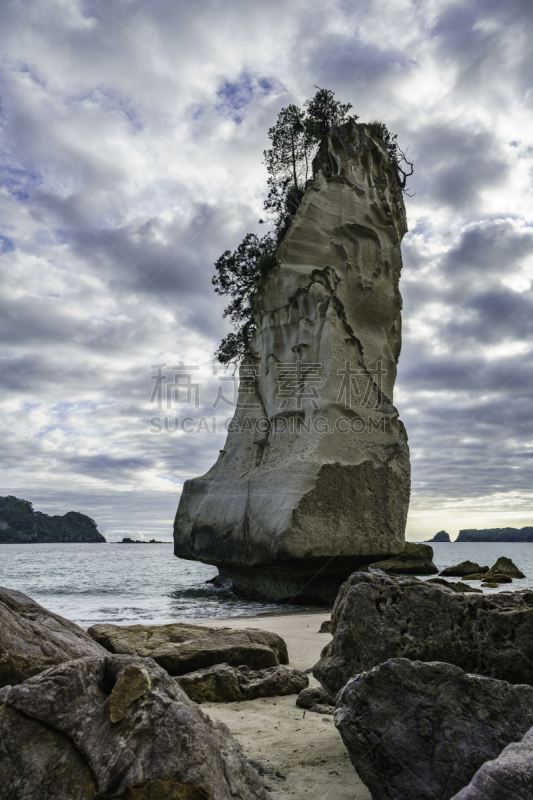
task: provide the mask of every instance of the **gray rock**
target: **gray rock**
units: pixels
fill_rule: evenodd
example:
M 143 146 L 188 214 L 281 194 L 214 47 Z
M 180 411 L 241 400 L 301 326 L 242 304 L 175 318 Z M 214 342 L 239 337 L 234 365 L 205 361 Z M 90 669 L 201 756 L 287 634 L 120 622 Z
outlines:
M 453 582 L 447 581 L 444 579 L 439 577 L 437 578 L 431 578 L 426 582 L 433 584 L 433 583 L 444 586 L 450 589 L 455 592 L 461 592 L 482 593 L 482 589 L 475 588 L 466 583 Z
M 246 762 L 238 745 L 225 725 L 209 720 L 169 676 L 149 658 L 107 655 L 99 658 L 84 658 L 55 667 L 17 686 L 0 689 L 0 761 L 2 765 L 0 800 L 91 800 L 95 797 L 137 800 L 266 800 L 271 797 L 261 785 L 258 775 Z
M 526 577 L 516 566 L 511 559 L 501 556 L 486 574 L 487 578 L 495 576 L 497 580 L 499 576 L 504 575 L 510 578 L 522 579 Z
M 372 794 L 373 800 L 448 800 L 468 782 L 485 761 L 496 757 L 504 747 L 522 737 L 533 722 L 533 686 L 512 686 L 505 682 L 468 674 L 455 666 L 441 662 L 427 663 L 395 658 L 351 679 L 338 697 L 335 721 L 355 769 Z
M 233 630 L 229 628 L 212 628 L 179 623 L 147 626 L 143 625 L 123 626 L 102 624 L 92 626 L 88 632 L 92 638 L 112 653 L 145 656 L 150 656 L 173 676 L 181 675 L 218 664 L 245 665 L 253 669 L 261 669 L 288 663 L 287 647 L 283 639 L 275 633 L 254 629 Z
M 474 574 L 483 574 L 489 571 L 489 566 L 480 566 L 479 564 L 467 560 L 456 565 L 455 566 L 446 568 L 439 573 L 442 577 L 462 577 Z
M 521 742 L 509 744 L 496 759 L 486 762 L 475 774 L 469 784 L 454 796 L 453 800 L 533 800 L 533 728 L 526 733 Z
M 277 666 L 255 671 L 243 665 L 233 669 L 225 663 L 177 677 L 176 680 L 189 697 L 197 703 L 210 702 L 228 702 L 250 700 L 260 697 L 283 696 L 297 693 L 309 685 L 309 679 L 306 674 L 296 669 L 284 666 Z
M 326 620 L 321 623 L 319 631 L 321 633 L 331 633 L 331 620 Z
M 456 593 L 448 588 L 426 582 L 355 573 L 341 589 L 332 613 L 333 640 L 322 650 L 321 659 L 312 671 L 314 675 L 330 693 L 336 694 L 354 674 L 367 670 L 391 658 L 400 657 L 424 661 L 444 661 L 461 666 L 468 671 L 517 683 L 533 684 L 533 593 L 468 594 Z
M 314 687 L 304 688 L 299 694 L 296 700 L 296 706 L 306 709 L 311 709 L 318 704 L 320 705 L 333 706 L 335 705 L 335 697 L 321 687 Z
M 222 575 L 232 579 L 237 592 L 263 600 L 332 603 L 338 588 L 354 568 L 402 551 L 410 493 L 410 464 L 406 432 L 394 404 L 393 392 L 401 343 L 401 240 L 407 229 L 404 201 L 384 144 L 369 127 L 352 120 L 331 130 L 313 164 L 314 177 L 276 254 L 276 265 L 269 271 L 254 306 L 255 331 L 248 356 L 241 365 L 242 396 L 218 460 L 205 475 L 185 482 L 174 524 L 175 556 L 216 565 Z M 305 396 L 297 396 L 297 375 L 303 389 L 305 383 Z
M 0 587 L 0 687 L 9 684 L 14 685 L 55 665 L 86 656 L 105 654 L 105 650 L 75 624 L 47 610 L 21 592 Z
M 428 575 L 437 574 L 438 570 L 432 560 L 433 556 L 433 550 L 430 545 L 406 542 L 402 552 L 386 560 L 377 562 L 371 562 L 370 567 L 374 569 L 379 569 L 389 574 L 396 575 Z

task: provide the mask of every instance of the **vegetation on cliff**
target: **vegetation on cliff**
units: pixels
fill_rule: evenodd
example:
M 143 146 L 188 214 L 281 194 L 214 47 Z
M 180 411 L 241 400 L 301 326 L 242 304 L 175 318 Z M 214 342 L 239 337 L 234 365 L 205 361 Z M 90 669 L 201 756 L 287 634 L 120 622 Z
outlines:
M 62 515 L 51 516 L 39 511 L 34 511 L 31 502 L 11 496 L 0 497 L 0 543 L 106 543 L 105 538 L 99 533 L 96 523 L 89 517 L 81 513 L 72 511 Z
M 506 527 L 507 528 L 485 529 L 465 529 L 460 531 L 458 536 L 455 542 L 533 542 L 533 527 L 524 527 L 521 529 Z
M 307 188 L 313 182 L 313 162 L 319 153 L 330 129 L 347 121 L 352 106 L 335 100 L 333 91 L 317 87 L 315 96 L 305 102 L 302 109 L 292 104 L 280 110 L 276 124 L 267 132 L 273 146 L 264 152 L 264 161 L 268 174 L 268 193 L 264 203 L 267 220 L 260 219 L 260 223 L 270 222 L 273 228 L 262 237 L 248 232 L 235 251 L 226 250 L 215 263 L 216 273 L 212 280 L 216 293 L 229 296 L 231 301 L 224 311 L 224 316 L 229 317 L 235 329 L 223 339 L 215 355 L 220 362 L 228 364 L 240 362 L 247 352 L 254 332 L 253 307 L 268 273 L 276 264 L 276 251 L 290 226 Z M 367 124 L 373 134 L 382 139 L 401 190 L 405 192 L 407 179 L 412 173 L 413 167 L 397 143 L 397 136 L 391 133 L 383 122 L 375 121 Z M 402 168 L 404 164 L 410 168 L 409 173 Z M 351 115 L 351 119 L 358 120 L 357 115 Z

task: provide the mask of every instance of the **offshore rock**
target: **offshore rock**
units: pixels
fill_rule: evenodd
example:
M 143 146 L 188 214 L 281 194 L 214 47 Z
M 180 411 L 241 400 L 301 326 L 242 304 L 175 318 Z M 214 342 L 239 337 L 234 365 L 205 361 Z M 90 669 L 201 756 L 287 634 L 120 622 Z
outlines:
M 227 628 L 210 628 L 182 623 L 147 626 L 143 625 L 123 626 L 105 623 L 92 626 L 88 631 L 91 637 L 110 652 L 118 654 L 149 656 L 172 675 L 176 676 L 225 663 L 237 666 L 244 665 L 256 670 L 288 663 L 287 647 L 283 639 L 274 633 L 257 629 L 234 630 Z
M 374 562 L 370 564 L 371 568 L 376 569 L 380 569 L 388 574 L 397 575 L 434 575 L 438 573 L 438 569 L 433 562 L 433 548 L 426 544 L 406 542 L 403 551 L 397 555 L 384 561 Z
M 0 761 L 1 765 L 0 800 L 91 800 L 96 797 L 129 800 L 267 800 L 273 797 L 262 787 L 258 775 L 246 762 L 241 749 L 225 725 L 210 720 L 187 696 L 170 676 L 150 659 L 106 654 L 102 657 L 84 658 L 50 669 L 18 686 L 0 689 Z
M 393 403 L 393 390 L 401 345 L 400 244 L 407 227 L 402 194 L 383 142 L 366 127 L 352 121 L 332 129 L 315 165 L 315 176 L 277 253 L 277 265 L 269 272 L 254 309 L 255 331 L 249 354 L 241 366 L 239 401 L 226 443 L 215 465 L 204 476 L 185 482 L 174 526 L 175 555 L 219 566 L 220 574 L 231 578 L 238 592 L 263 600 L 332 603 L 340 585 L 356 567 L 402 551 L 410 493 L 410 466 L 406 432 Z
M 396 657 L 422 661 L 444 661 L 460 666 L 468 671 L 514 683 L 533 684 L 533 593 L 461 594 L 442 586 L 425 582 L 355 573 L 341 589 L 332 614 L 332 641 L 322 650 L 321 659 L 313 669 L 314 676 L 332 694 L 336 694 L 353 675 Z
M 357 772 L 370 791 L 374 800 L 448 800 L 468 782 L 485 761 L 495 758 L 508 744 L 521 738 L 531 726 L 533 719 L 533 686 L 512 686 L 506 682 L 467 674 L 457 666 L 439 662 L 427 663 L 395 657 L 369 671 L 354 676 L 346 685 L 336 701 L 335 722 Z M 497 800 L 510 797 L 502 792 Z
M 450 589 L 455 592 L 460 592 L 483 593 L 481 589 L 476 588 L 464 583 L 464 584 L 457 582 L 451 582 L 439 577 L 428 579 L 427 583 L 435 583 L 439 585 L 444 586 Z
M 496 759 L 486 762 L 476 773 L 468 785 L 452 798 L 452 800 L 533 800 L 533 727 L 525 735 L 521 742 L 509 744 Z
M 87 656 L 103 655 L 106 651 L 77 625 L 49 611 L 21 592 L 0 587 L 0 687 L 9 684 L 15 685 L 57 664 Z
M 462 577 L 474 574 L 486 573 L 490 570 L 488 566 L 481 566 L 475 562 L 465 561 L 454 566 L 443 569 L 439 574 L 445 577 Z

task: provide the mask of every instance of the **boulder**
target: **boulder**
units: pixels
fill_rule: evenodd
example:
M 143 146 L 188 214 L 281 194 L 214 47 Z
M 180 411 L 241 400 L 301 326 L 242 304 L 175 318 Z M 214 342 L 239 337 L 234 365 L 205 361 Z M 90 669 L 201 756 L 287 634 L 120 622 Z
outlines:
M 489 573 L 472 573 L 474 574 L 470 574 L 462 576 L 461 580 L 466 580 L 464 581 L 473 580 L 486 580 L 487 578 L 487 574 Z
M 332 613 L 333 640 L 323 649 L 320 660 L 313 669 L 313 674 L 330 693 L 336 694 L 353 675 L 395 657 L 424 661 L 444 661 L 461 666 L 468 671 L 516 683 L 533 684 L 533 593 L 463 594 L 435 584 L 356 572 L 341 589 Z
M 326 620 L 322 622 L 320 626 L 319 633 L 331 633 L 331 620 Z
M 18 686 L 0 689 L 0 761 L 2 765 L 0 800 L 92 800 L 95 796 L 131 800 L 266 800 L 272 797 L 262 786 L 256 772 L 247 764 L 240 747 L 224 725 L 210 720 L 189 699 L 172 678 L 151 659 L 107 654 L 102 657 L 82 658 L 50 669 Z
M 438 570 L 432 560 L 433 556 L 433 550 L 429 545 L 406 542 L 404 549 L 400 554 L 386 560 L 369 564 L 372 569 L 379 569 L 389 574 L 396 575 L 430 575 L 437 574 Z
M 504 575 L 510 578 L 522 579 L 526 577 L 516 566 L 511 559 L 504 557 L 500 557 L 487 573 L 487 577 L 499 576 Z
M 493 574 L 492 576 L 490 572 L 485 575 L 483 581 L 484 583 L 491 582 L 497 582 L 498 584 L 505 583 L 512 583 L 512 578 L 506 575 L 498 574 Z
M 184 483 L 174 526 L 175 556 L 217 565 L 221 575 L 232 578 L 236 592 L 262 600 L 285 601 L 297 597 L 299 603 L 332 604 L 339 586 L 357 566 L 402 552 L 410 493 L 410 464 L 406 433 L 394 404 L 393 391 L 401 345 L 401 240 L 407 229 L 402 193 L 384 141 L 368 127 L 352 120 L 331 130 L 313 164 L 313 176 L 253 306 L 255 329 L 249 351 L 240 368 L 240 394 L 228 436 L 217 461 L 206 474 Z
M 80 628 L 73 623 L 49 611 L 21 592 L 0 587 L 0 687 L 9 684 L 14 685 L 53 666 L 78 658 L 105 654 L 105 650 Z
M 465 561 L 453 566 L 443 569 L 439 574 L 440 576 L 447 577 L 461 577 L 473 574 L 486 573 L 490 570 L 488 566 L 481 566 L 475 562 Z
M 143 625 L 121 626 L 106 623 L 92 626 L 87 633 L 111 653 L 145 656 L 150 656 L 173 676 L 182 675 L 219 664 L 244 665 L 256 670 L 288 663 L 287 647 L 283 639 L 274 633 L 256 629 L 235 630 L 228 628 L 213 628 L 181 623 L 147 626 Z
M 312 687 L 304 688 L 299 694 L 296 700 L 296 706 L 309 710 L 313 710 L 316 705 L 325 706 L 335 706 L 335 697 L 320 686 Z
M 183 675 L 175 679 L 191 699 L 198 703 L 209 702 L 228 702 L 250 700 L 260 697 L 282 696 L 298 693 L 310 683 L 306 674 L 296 669 L 284 666 L 277 666 L 255 671 L 244 665 L 234 668 L 226 664 L 222 664 Z
M 533 800 L 533 727 L 525 735 L 521 741 L 509 744 L 496 759 L 486 762 L 475 774 L 469 784 L 453 797 L 453 800 Z
M 357 773 L 370 790 L 373 800 L 447 800 L 467 784 L 484 762 L 497 756 L 505 746 L 522 737 L 533 722 L 533 686 L 513 686 L 503 681 L 467 674 L 457 666 L 441 662 L 427 663 L 400 658 L 393 658 L 374 668 L 351 678 L 338 697 L 335 722 Z
M 482 593 L 482 590 L 473 587 L 467 584 L 456 582 L 450 582 L 443 579 L 439 577 L 440 578 L 432 578 L 428 579 L 428 583 L 433 583 L 447 587 L 456 592 L 465 592 Z

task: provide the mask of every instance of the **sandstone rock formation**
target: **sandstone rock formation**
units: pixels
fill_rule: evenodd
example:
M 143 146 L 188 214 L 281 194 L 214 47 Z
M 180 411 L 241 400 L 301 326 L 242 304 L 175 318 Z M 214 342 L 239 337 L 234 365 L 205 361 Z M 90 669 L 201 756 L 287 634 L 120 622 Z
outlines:
M 262 697 L 283 696 L 298 693 L 309 685 L 309 677 L 299 670 L 281 665 L 259 670 L 252 670 L 244 665 L 234 668 L 224 663 L 209 668 L 188 673 L 175 679 L 191 699 L 198 703 L 209 702 L 229 702 L 250 700 Z
M 297 596 L 299 602 L 333 602 L 338 587 L 356 566 L 402 551 L 410 491 L 410 467 L 406 433 L 393 404 L 393 390 L 401 344 L 400 244 L 407 227 L 402 194 L 382 140 L 372 134 L 369 128 L 352 121 L 331 130 L 320 159 L 315 161 L 315 182 L 308 188 L 277 254 L 277 266 L 269 272 L 253 312 L 257 327 L 249 355 L 241 366 L 241 392 L 227 441 L 215 465 L 204 476 L 185 482 L 175 522 L 175 555 L 219 566 L 220 574 L 231 577 L 237 590 L 260 599 L 287 600 Z
M 533 686 L 512 686 L 506 682 L 467 674 L 458 667 L 445 663 L 426 663 L 399 658 L 394 658 L 369 671 L 354 676 L 347 684 L 338 698 L 335 722 L 358 774 L 369 789 L 374 800 L 448 800 L 468 782 L 485 761 L 496 757 L 504 747 L 522 737 L 531 726 L 533 718 Z
M 433 550 L 429 545 L 416 543 L 406 542 L 403 551 L 397 555 L 385 560 L 371 563 L 372 569 L 379 569 L 389 574 L 396 575 L 434 575 L 438 573 L 438 569 L 433 562 Z
M 84 658 L 50 669 L 18 686 L 0 689 L 0 759 L 1 765 L 0 800 L 91 800 L 96 797 L 132 800 L 266 800 L 272 797 L 262 786 L 256 772 L 247 764 L 240 747 L 225 726 L 206 717 L 170 676 L 150 659 L 108 654 L 99 658 Z
M 313 669 L 313 674 L 330 693 L 336 694 L 353 675 L 395 657 L 424 661 L 444 661 L 460 666 L 468 671 L 516 683 L 533 684 L 533 593 L 467 594 L 456 593 L 445 587 L 425 582 L 355 573 L 341 589 L 332 614 L 332 641 L 322 650 L 321 659 Z
M 122 626 L 104 623 L 92 626 L 88 632 L 93 639 L 111 653 L 145 656 L 150 656 L 171 675 L 176 676 L 225 663 L 235 666 L 243 665 L 256 670 L 288 663 L 287 647 L 283 639 L 277 634 L 257 629 L 234 630 L 227 628 L 212 628 L 180 623 L 148 626 L 142 625 Z
M 533 728 L 531 728 L 520 742 L 509 744 L 496 759 L 486 762 L 476 773 L 468 785 L 452 798 L 452 800 L 533 800 Z
M 47 610 L 21 592 L 0 587 L 0 686 L 17 684 L 55 665 L 87 656 L 103 655 L 106 651 L 77 625 Z

